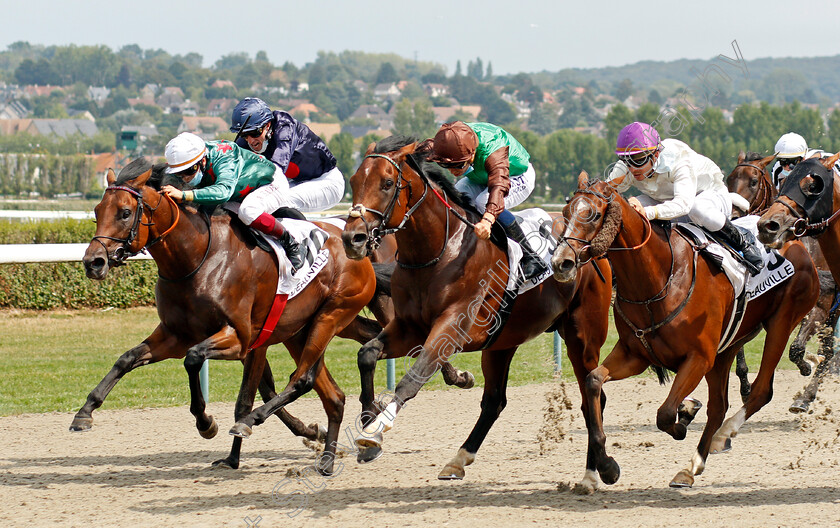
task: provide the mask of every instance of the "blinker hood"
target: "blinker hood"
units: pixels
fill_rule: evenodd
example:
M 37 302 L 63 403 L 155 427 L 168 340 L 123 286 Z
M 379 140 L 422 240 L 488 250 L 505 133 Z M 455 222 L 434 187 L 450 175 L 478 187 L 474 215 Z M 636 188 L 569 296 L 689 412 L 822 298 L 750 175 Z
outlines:
M 809 223 L 816 223 L 824 221 L 833 213 L 833 171 L 825 167 L 816 159 L 808 159 L 796 165 L 782 183 L 779 194 L 787 196 L 804 210 Z M 814 179 L 804 190 L 802 187 L 802 180 L 809 175 Z

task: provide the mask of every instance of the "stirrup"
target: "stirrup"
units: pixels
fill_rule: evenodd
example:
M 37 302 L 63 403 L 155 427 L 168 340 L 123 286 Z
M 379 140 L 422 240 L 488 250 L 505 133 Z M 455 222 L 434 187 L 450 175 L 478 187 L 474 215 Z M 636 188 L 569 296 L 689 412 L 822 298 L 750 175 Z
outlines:
M 520 261 L 520 265 L 522 270 L 523 276 L 525 280 L 531 280 L 538 277 L 548 270 L 548 268 L 544 261 L 535 255 L 524 255 Z

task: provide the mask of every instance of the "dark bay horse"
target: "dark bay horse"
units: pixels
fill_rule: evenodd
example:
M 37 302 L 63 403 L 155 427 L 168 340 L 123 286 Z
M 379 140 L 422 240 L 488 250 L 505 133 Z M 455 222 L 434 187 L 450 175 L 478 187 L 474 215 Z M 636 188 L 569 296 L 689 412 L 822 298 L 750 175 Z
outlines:
M 812 238 L 808 237 L 801 240 L 811 256 L 820 275 L 820 295 L 816 306 L 803 320 L 789 350 L 789 358 L 799 369 L 802 376 L 810 376 L 813 364 L 805 358 L 805 346 L 812 336 L 817 335 L 820 342 L 820 355 L 825 359 L 818 364 L 813 378 L 802 393 L 796 397 L 790 408 L 791 412 L 805 412 L 815 397 L 820 382 L 828 371 L 834 345 L 833 329 L 837 319 L 837 310 L 832 308 L 837 298 L 836 286 L 831 278 L 823 276 L 822 270 L 828 270 L 827 264 L 821 250 Z M 766 167 L 775 159 L 775 155 L 764 157 L 754 152 L 740 152 L 736 166 L 726 179 L 728 190 L 741 196 L 748 202 L 748 208 L 744 210 L 733 206 L 733 219 L 747 214 L 760 216 L 772 205 L 778 195 L 778 191 L 772 182 Z M 742 348 L 737 353 L 735 371 L 740 380 L 741 399 L 745 402 L 751 388 L 748 379 L 748 369 Z
M 567 220 L 566 231 L 552 258 L 552 265 L 557 280 L 573 280 L 582 262 L 605 251 L 615 272 L 616 296 L 614 311 L 619 340 L 601 365 L 588 374 L 586 385 L 590 450 L 602 480 L 609 484 L 616 482 L 620 474 L 619 465 L 606 452 L 600 396 L 604 382 L 636 376 L 652 365 L 662 383 L 667 379 L 667 370 L 677 372 L 668 396 L 657 412 L 656 426 L 678 440 L 685 438 L 686 427 L 678 412 L 679 405 L 697 386 L 704 375 L 708 385 L 707 423 L 689 467 L 679 472 L 670 484 L 673 488 L 693 485 L 694 477 L 703 471 L 708 454 L 723 450 L 728 439 L 736 435 L 741 425 L 771 399 L 773 374 L 792 330 L 815 303 L 818 295 L 818 280 L 812 261 L 801 244 L 791 244 L 783 249 L 784 256 L 793 264 L 794 272 L 790 278 L 747 304 L 743 320 L 731 344 L 719 352 L 719 345 L 733 309 L 734 291 L 727 277 L 710 258 L 698 256 L 693 246 L 668 224 L 651 224 L 630 205 L 608 182 L 600 181 L 590 182 L 583 172 L 574 196 L 564 210 Z M 730 368 L 737 349 L 758 334 L 763 326 L 767 331 L 761 365 L 747 403 L 724 423 L 728 403 L 728 381 Z
M 147 248 L 157 264 L 160 277 L 155 289 L 160 325 L 142 343 L 124 353 L 90 395 L 74 419 L 71 430 L 90 429 L 93 413 L 124 374 L 136 368 L 169 358 L 185 358 L 191 396 L 191 410 L 201 436 L 211 438 L 219 431 L 214 418 L 206 414 L 198 378 L 199 369 L 206 359 L 241 360 L 244 364 L 243 381 L 234 412 L 237 419 L 250 413 L 258 386 L 265 400 L 276 396 L 265 355 L 269 345 L 283 342 L 298 365 L 282 393 L 292 400 L 314 388 L 320 397 L 328 418 L 326 456 L 321 459 L 319 470 L 331 473 L 335 444 L 343 414 L 345 398 L 324 364 L 324 350 L 336 333 L 365 342 L 378 333 L 382 326 L 356 315 L 373 298 L 376 282 L 372 262 L 347 260 L 340 241 L 340 229 L 327 223 L 316 223 L 331 235 L 324 244 L 329 250 L 329 260 L 313 281 L 288 303 L 270 337 L 251 350 L 266 321 L 274 299 L 278 277 L 276 257 L 256 246 L 244 228 L 227 214 L 202 215 L 192 206 L 179 206 L 159 193 L 162 171 L 141 158 L 132 162 L 116 178 L 112 170 L 108 175 L 108 187 L 95 210 L 98 229 L 83 259 L 88 278 L 103 279 L 112 266 L 121 264 L 126 257 Z M 295 433 L 315 440 L 319 435 L 318 426 L 306 426 L 283 410 L 278 415 Z M 216 462 L 238 468 L 241 439 L 235 437 L 229 457 Z
M 392 277 L 392 294 L 396 311 L 395 317 L 377 337 L 360 349 L 358 361 L 362 376 L 363 433 L 355 440 L 362 449 L 381 453 L 382 433 L 391 428 L 398 412 L 451 357 L 462 351 L 482 351 L 481 367 L 486 379 L 478 422 L 458 452 L 439 474 L 439 479 L 462 479 L 467 465 L 471 464 L 486 435 L 506 405 L 506 387 L 511 360 L 520 344 L 555 328 L 563 337 L 581 389 L 586 374 L 598 365 L 600 348 L 607 336 L 609 307 L 611 298 L 611 273 L 604 259 L 582 268 L 569 283 L 561 284 L 549 279 L 511 301 L 503 294 L 510 274 L 506 253 L 492 242 L 478 239 L 469 223 L 481 218 L 467 197 L 460 194 L 436 164 L 425 162 L 425 152 L 414 152 L 417 145 L 411 138 L 391 137 L 370 146 L 362 163 L 350 180 L 354 205 L 343 235 L 347 256 L 362 260 L 380 235 L 395 231 L 398 248 L 398 265 Z M 407 356 L 415 360 L 384 409 L 374 403 L 373 367 L 378 359 Z

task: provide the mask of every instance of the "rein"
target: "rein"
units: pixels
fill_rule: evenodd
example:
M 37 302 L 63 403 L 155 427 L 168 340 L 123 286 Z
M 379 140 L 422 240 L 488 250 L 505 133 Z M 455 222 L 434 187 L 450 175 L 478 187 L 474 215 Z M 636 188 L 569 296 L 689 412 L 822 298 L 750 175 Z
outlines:
M 809 219 L 805 216 L 801 215 L 796 209 L 781 199 L 781 196 L 775 199 L 773 203 L 778 203 L 786 207 L 792 215 L 798 218 L 789 229 L 795 237 L 799 238 L 808 235 L 813 236 L 821 234 L 829 225 L 833 221 L 840 215 L 840 208 L 837 209 L 831 216 L 824 220 L 816 223 L 809 223 Z

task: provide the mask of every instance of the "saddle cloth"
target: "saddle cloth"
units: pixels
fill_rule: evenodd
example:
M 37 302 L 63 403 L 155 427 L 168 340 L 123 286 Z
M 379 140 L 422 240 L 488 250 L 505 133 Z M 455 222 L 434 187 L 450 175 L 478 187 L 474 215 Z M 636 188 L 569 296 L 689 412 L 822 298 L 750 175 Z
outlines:
M 706 231 L 696 225 L 685 223 L 674 224 L 679 229 L 691 232 L 700 243 L 710 243 L 704 250 L 711 255 L 720 265 L 732 284 L 735 291 L 736 298 L 745 292 L 747 301 L 755 299 L 786 280 L 794 274 L 794 268 L 791 262 L 786 259 L 776 251 L 757 244 L 764 258 L 764 267 L 758 275 L 754 276 L 750 275 L 743 264 L 734 258 L 731 252 L 707 235 Z M 731 221 L 736 226 L 750 230 L 755 237 L 758 233 L 757 226 L 758 216 L 754 215 L 749 215 Z
M 253 229 L 250 231 L 266 242 L 273 250 L 277 258 L 279 275 L 276 293 L 280 295 L 288 295 L 289 300 L 301 292 L 318 274 L 324 267 L 329 259 L 329 252 L 324 243 L 329 237 L 328 233 L 311 222 L 289 218 L 282 218 L 282 224 L 299 245 L 302 264 L 301 268 L 295 272 L 284 250 L 275 238 Z M 223 205 L 226 210 L 237 213 L 239 204 L 235 202 L 228 202 Z
M 547 264 L 548 271 L 530 280 L 524 280 L 519 263 L 523 255 L 523 251 L 519 244 L 511 239 L 508 239 L 508 256 L 510 272 L 506 289 L 517 291 L 518 295 L 533 288 L 552 276 L 550 261 L 557 243 L 551 236 L 552 219 L 547 212 L 539 208 L 532 208 L 513 213 L 532 248 Z

